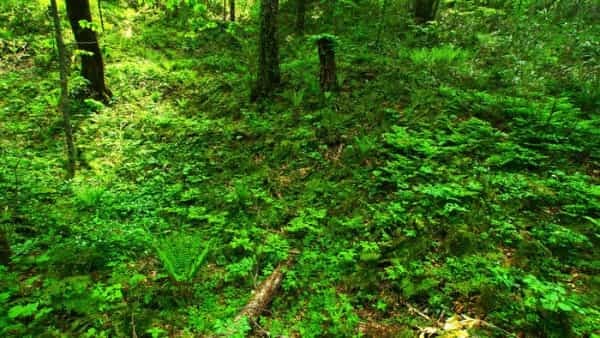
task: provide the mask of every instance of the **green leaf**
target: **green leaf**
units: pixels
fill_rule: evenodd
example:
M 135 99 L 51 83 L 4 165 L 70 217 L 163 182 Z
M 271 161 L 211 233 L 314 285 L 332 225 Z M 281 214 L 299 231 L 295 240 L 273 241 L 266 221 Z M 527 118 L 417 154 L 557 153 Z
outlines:
M 29 317 L 33 315 L 37 310 L 39 304 L 40 303 L 36 302 L 35 303 L 31 303 L 24 305 L 17 305 L 11 308 L 9 311 L 8 315 L 10 319 L 14 319 L 18 318 Z
M 573 311 L 573 307 L 570 304 L 562 302 L 559 302 L 558 304 L 558 308 L 564 311 L 568 312 Z

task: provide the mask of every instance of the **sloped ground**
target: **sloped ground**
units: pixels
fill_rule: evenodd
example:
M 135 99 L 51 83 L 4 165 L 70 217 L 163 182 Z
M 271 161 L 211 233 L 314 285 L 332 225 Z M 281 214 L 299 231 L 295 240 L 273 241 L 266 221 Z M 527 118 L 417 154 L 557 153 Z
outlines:
M 0 87 L 1 164 L 2 223 L 12 234 L 15 269 L 1 274 L 0 327 L 4 335 L 68 334 L 72 336 L 215 335 L 231 331 L 232 320 L 251 296 L 252 290 L 293 250 L 299 252 L 267 314 L 255 325 L 255 335 L 352 337 L 366 326 L 406 337 L 459 314 L 482 318 L 503 329 L 472 328 L 483 335 L 519 334 L 549 336 L 586 335 L 598 329 L 598 222 L 600 210 L 599 170 L 598 27 L 573 21 L 557 29 L 553 22 L 536 19 L 537 28 L 498 12 L 484 20 L 477 10 L 469 14 L 445 13 L 440 27 L 412 31 L 401 17 L 389 18 L 378 49 L 373 43 L 377 27 L 338 22 L 338 53 L 341 93 L 323 98 L 318 92 L 317 59 L 312 40 L 283 32 L 282 63 L 285 87 L 272 103 L 259 107 L 248 103 L 254 56 L 253 24 L 244 21 L 228 29 L 164 20 L 160 11 L 127 9 L 108 3 L 106 32 L 100 35 L 106 54 L 108 81 L 116 97 L 109 107 L 90 100 L 79 104 L 76 131 L 82 169 L 73 182 L 63 183 L 62 143 L 59 115 L 55 111 L 57 78 L 49 29 L 3 37 L 4 41 L 29 40 L 26 68 L 5 57 Z M 188 233 L 198 242 L 213 240 L 208 258 L 192 283 L 172 281 L 154 249 L 162 237 Z M 176 247 L 177 259 L 198 254 L 187 245 Z M 449 325 L 450 335 L 473 325 Z M 41 9 L 30 5 L 34 17 L 42 17 Z M 250 328 L 244 323 L 237 329 L 242 336 Z M 374 14 L 364 10 L 364 22 Z M 75 77 L 73 91 L 82 86 Z

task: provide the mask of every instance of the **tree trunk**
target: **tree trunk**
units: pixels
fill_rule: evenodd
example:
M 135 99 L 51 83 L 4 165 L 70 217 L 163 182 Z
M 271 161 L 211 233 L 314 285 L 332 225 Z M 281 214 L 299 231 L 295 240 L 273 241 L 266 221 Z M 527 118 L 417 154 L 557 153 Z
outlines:
M 296 13 L 296 31 L 299 35 L 304 33 L 306 16 L 306 0 L 296 0 L 296 6 L 297 4 Z
M 386 21 L 386 14 L 388 6 L 388 0 L 383 0 L 383 2 L 380 11 L 380 15 L 375 45 L 377 49 L 378 48 L 380 47 L 381 39 L 382 34 L 384 30 Z
M 325 15 L 325 22 L 330 25 L 331 32 L 336 33 L 337 31 L 337 17 L 336 19 L 337 10 L 336 12 L 337 6 L 337 0 L 328 0 L 326 1 L 324 17 Z
M 100 99 L 105 102 L 110 98 L 111 94 L 110 90 L 105 86 L 104 65 L 97 35 L 91 28 L 82 28 L 79 21 L 84 20 L 90 22 L 92 21 L 89 0 L 66 0 L 66 5 L 69 19 L 77 44 L 77 48 L 86 52 L 92 55 L 81 55 L 81 75 L 90 82 L 90 89 L 95 97 Z
M 230 20 L 231 22 L 235 22 L 236 20 L 236 9 L 235 0 L 229 0 L 230 10 Z
M 436 14 L 437 6 L 437 0 L 415 0 L 415 21 L 419 24 L 423 24 L 434 20 Z
M 8 266 L 10 264 L 11 250 L 6 234 L 1 228 L 0 231 L 0 265 Z
M 336 62 L 335 61 L 335 41 L 330 37 L 322 37 L 317 40 L 318 51 L 320 63 L 320 85 L 323 92 L 333 91 L 337 90 Z
M 62 113 L 65 132 L 65 139 L 67 150 L 67 178 L 74 178 L 76 167 L 76 152 L 73 139 L 73 135 L 70 116 L 70 105 L 68 93 L 68 61 L 66 49 L 63 38 L 56 0 L 51 0 L 51 8 L 58 51 L 59 56 L 60 74 L 60 80 L 61 92 L 59 105 L 59 109 Z
M 259 60 L 257 82 L 253 95 L 253 100 L 266 98 L 271 95 L 280 83 L 279 47 L 277 33 L 277 21 L 279 0 L 261 0 L 260 7 L 260 26 L 259 49 Z

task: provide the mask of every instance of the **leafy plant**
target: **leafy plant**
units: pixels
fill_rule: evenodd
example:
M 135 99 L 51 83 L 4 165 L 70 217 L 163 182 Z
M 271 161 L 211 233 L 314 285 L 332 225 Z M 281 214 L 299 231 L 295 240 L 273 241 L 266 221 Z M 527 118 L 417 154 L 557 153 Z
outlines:
M 175 233 L 163 238 L 155 239 L 154 243 L 154 247 L 159 258 L 165 269 L 169 274 L 172 279 L 178 282 L 190 282 L 193 280 L 204 261 L 211 248 L 212 242 L 203 242 L 199 236 L 194 234 L 179 233 Z

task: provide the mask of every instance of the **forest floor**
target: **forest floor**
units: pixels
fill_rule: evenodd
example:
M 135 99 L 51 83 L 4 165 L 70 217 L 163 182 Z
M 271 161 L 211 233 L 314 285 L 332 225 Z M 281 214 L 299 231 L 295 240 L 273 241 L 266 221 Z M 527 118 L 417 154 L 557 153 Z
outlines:
M 132 9 L 119 2 L 105 2 L 105 28 L 100 34 L 113 101 L 108 106 L 93 100 L 75 102 L 75 132 L 81 167 L 74 180 L 64 182 L 64 154 L 60 116 L 56 111 L 58 80 L 51 31 L 41 8 L 28 4 L 32 22 L 19 24 L 15 16 L 0 25 L 0 51 L 0 160 L 0 223 L 11 235 L 14 268 L 0 271 L 0 332 L 5 336 L 132 336 L 245 336 L 253 328 L 254 335 L 316 337 L 444 335 L 458 338 L 469 332 L 485 336 L 585 336 L 599 331 L 600 121 L 599 67 L 600 27 L 569 20 L 559 27 L 549 19 L 536 18 L 536 28 L 525 20 L 510 20 L 502 13 L 443 14 L 440 24 L 425 28 L 405 24 L 404 17 L 390 18 L 377 43 L 377 27 L 365 23 L 379 11 L 365 8 L 336 23 L 339 93 L 320 93 L 318 79 L 318 59 L 313 37 L 293 35 L 287 25 L 281 27 L 283 88 L 268 104 L 249 103 L 256 58 L 256 25 L 246 20 L 229 25 L 207 21 L 166 19 L 163 12 L 149 8 Z M 280 291 L 261 318 L 253 323 L 233 321 L 259 285 L 292 251 L 295 263 L 286 268 Z M 206 245 L 209 253 L 194 279 L 176 281 L 170 271 L 189 265 Z M 73 98 L 85 86 L 74 68 L 71 84 Z M 282 7 L 283 22 L 288 22 L 289 9 Z M 306 30 L 318 31 L 317 18 Z M 22 33 L 10 27 L 29 27 Z

